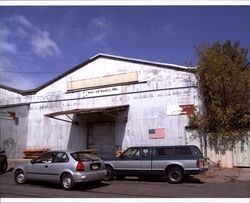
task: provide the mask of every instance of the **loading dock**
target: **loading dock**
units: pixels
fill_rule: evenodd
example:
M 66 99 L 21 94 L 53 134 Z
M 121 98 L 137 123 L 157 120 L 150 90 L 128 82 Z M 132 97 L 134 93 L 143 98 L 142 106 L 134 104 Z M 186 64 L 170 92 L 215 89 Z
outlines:
M 127 116 L 129 105 L 123 105 L 121 106 L 105 107 L 95 108 L 75 109 L 64 111 L 55 112 L 44 115 L 47 117 L 61 121 L 72 123 L 73 127 L 81 129 L 79 133 L 81 133 L 80 137 L 85 140 L 86 145 L 81 147 L 83 148 L 86 146 L 88 150 L 91 150 L 102 158 L 109 158 L 114 156 L 117 150 L 121 150 L 122 145 L 121 141 L 124 136 L 124 132 L 116 129 L 125 129 L 119 127 L 122 125 L 126 125 L 127 120 Z M 77 145 L 71 144 L 70 147 L 73 148 Z

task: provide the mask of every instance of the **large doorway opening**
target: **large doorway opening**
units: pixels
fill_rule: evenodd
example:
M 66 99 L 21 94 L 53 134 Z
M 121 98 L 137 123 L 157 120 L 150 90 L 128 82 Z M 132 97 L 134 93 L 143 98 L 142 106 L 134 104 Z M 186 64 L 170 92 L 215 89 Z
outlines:
M 68 143 L 66 148 L 75 150 L 86 149 L 90 150 L 97 154 L 101 158 L 110 158 L 114 156 L 116 152 L 122 149 L 123 141 L 124 140 L 128 115 L 129 105 L 125 105 L 123 106 L 119 106 L 105 107 L 95 108 L 75 109 L 64 111 L 56 112 L 45 115 L 45 116 L 59 120 L 72 123 L 69 136 Z
M 87 128 L 88 135 L 87 136 L 87 148 L 95 152 L 99 156 L 102 158 L 108 158 L 113 157 L 116 150 L 116 146 L 115 127 L 115 122 L 102 122 L 100 123 L 88 123 Z

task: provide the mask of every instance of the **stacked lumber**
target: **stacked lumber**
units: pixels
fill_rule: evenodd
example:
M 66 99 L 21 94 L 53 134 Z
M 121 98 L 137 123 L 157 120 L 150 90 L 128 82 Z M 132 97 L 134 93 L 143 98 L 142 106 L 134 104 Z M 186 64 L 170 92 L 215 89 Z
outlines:
M 24 157 L 22 158 L 27 159 L 34 159 L 36 158 L 43 153 L 49 151 L 49 149 L 26 149 L 24 152 Z

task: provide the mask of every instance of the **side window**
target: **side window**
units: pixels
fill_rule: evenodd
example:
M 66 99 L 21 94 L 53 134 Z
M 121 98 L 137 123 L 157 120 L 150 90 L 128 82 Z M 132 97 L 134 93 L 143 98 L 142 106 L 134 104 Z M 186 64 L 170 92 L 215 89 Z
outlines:
M 153 153 L 154 157 L 172 157 L 173 155 L 173 148 L 171 147 L 158 147 L 160 148 L 155 148 Z
M 150 153 L 149 148 L 142 148 L 141 154 L 141 158 L 144 159 L 148 159 L 150 157 Z
M 174 155 L 177 156 L 191 156 L 192 154 L 192 152 L 190 148 L 188 147 L 175 147 L 174 150 Z
M 53 161 L 54 157 L 54 153 L 48 153 L 44 154 L 37 158 L 34 163 L 51 163 Z
M 121 159 L 135 159 L 139 158 L 139 154 L 140 150 L 137 148 L 131 148 L 129 149 L 123 153 L 121 157 L 123 158 Z
M 55 157 L 55 158 L 53 162 L 56 163 L 62 163 L 70 161 L 69 160 L 67 154 L 63 152 L 58 152 Z

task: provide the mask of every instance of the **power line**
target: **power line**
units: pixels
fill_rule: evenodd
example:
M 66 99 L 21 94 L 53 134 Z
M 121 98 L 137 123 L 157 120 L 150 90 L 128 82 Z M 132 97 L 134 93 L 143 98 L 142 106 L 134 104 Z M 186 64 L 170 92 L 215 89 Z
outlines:
M 6 73 L 21 74 L 53 74 L 57 73 L 57 74 L 62 72 L 37 72 L 23 71 L 0 71 L 0 73 Z

